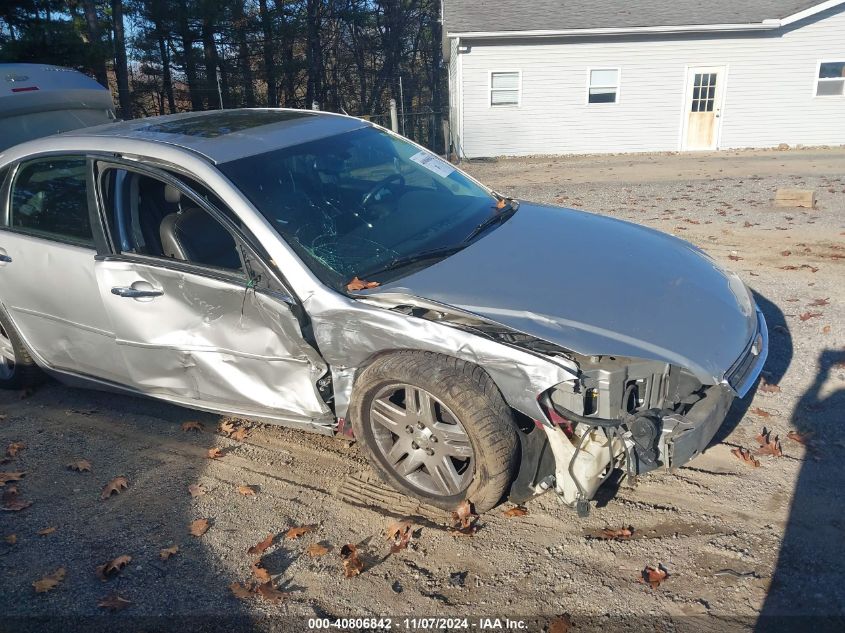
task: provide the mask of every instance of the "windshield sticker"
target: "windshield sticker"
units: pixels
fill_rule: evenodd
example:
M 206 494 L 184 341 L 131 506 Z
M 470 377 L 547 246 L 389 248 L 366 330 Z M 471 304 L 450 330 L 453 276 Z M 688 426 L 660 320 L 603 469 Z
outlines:
M 410 157 L 410 160 L 415 162 L 432 172 L 444 178 L 449 176 L 455 169 L 451 164 L 425 151 L 421 151 Z

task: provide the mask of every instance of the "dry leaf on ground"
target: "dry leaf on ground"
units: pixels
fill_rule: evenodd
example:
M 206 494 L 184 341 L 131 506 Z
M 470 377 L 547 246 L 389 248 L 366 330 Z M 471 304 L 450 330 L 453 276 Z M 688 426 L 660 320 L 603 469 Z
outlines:
M 473 511 L 472 506 L 469 500 L 463 500 L 451 514 L 453 524 L 448 531 L 454 536 L 464 535 L 465 536 L 473 536 L 477 531 L 478 527 L 475 523 L 479 517 Z
M 271 546 L 275 536 L 272 532 L 265 539 L 254 545 L 248 548 L 247 553 L 251 555 L 261 554 L 267 550 Z
M 547 633 L 568 633 L 572 627 L 571 616 L 567 613 L 557 617 L 550 622 Z
M 203 518 L 201 519 L 197 519 L 190 523 L 189 528 L 189 532 L 192 536 L 199 537 L 203 535 L 208 531 L 210 524 L 208 518 Z
M 214 447 L 207 450 L 206 455 L 209 459 L 217 459 L 223 457 L 223 452 L 220 448 Z
M 509 509 L 504 512 L 503 515 L 508 518 L 513 518 L 518 517 L 525 516 L 529 514 L 528 510 L 523 506 L 516 506 Z
M 228 436 L 235 431 L 236 427 L 234 420 L 228 418 L 221 421 L 218 427 L 218 432 L 227 436 Z
M 242 600 L 247 599 L 254 597 L 253 592 L 247 587 L 240 583 L 234 582 L 228 586 L 235 597 Z
M 270 582 L 271 578 L 269 571 L 262 567 L 262 562 L 260 559 L 251 565 L 251 570 L 253 574 L 259 582 L 263 583 Z
M 750 450 L 739 447 L 734 448 L 730 451 L 735 456 L 753 467 L 760 467 L 760 462 L 752 455 Z
M 229 435 L 230 439 L 241 442 L 246 439 L 249 434 L 249 430 L 245 427 L 241 426 Z
M 126 599 L 115 593 L 102 598 L 98 603 L 98 607 L 108 609 L 112 611 L 117 611 L 125 609 L 133 603 L 130 600 Z
M 5 488 L 2 500 L 2 509 L 5 511 L 20 511 L 27 508 L 32 505 L 32 502 L 20 498 L 17 487 L 11 484 L 9 487 Z
M 765 393 L 780 393 L 782 388 L 777 384 L 771 383 L 766 380 L 765 377 L 762 377 L 759 384 L 758 391 Z
M 50 526 L 52 527 L 45 528 L 38 531 L 37 534 L 41 536 L 45 536 L 50 534 L 56 531 L 58 527 L 54 526 Z
M 0 472 L 0 487 L 4 486 L 8 482 L 13 482 L 20 481 L 26 474 L 26 472 Z
M 286 539 L 291 540 L 295 540 L 304 535 L 305 534 L 312 532 L 316 530 L 316 525 L 305 525 L 307 526 L 292 527 L 286 531 L 285 535 Z
M 343 546 L 340 551 L 340 555 L 343 564 L 344 574 L 347 578 L 359 575 L 364 569 L 364 564 L 358 555 L 357 548 L 355 545 L 350 543 Z
M 242 495 L 247 496 L 256 496 L 256 491 L 252 486 L 248 485 L 241 485 L 237 487 L 237 491 Z
M 799 319 L 803 322 L 813 318 L 818 318 L 823 316 L 823 313 L 819 312 L 813 312 L 809 311 L 799 315 Z
M 808 432 L 809 433 L 800 433 L 796 431 L 789 431 L 787 434 L 787 438 L 791 440 L 806 446 L 810 443 L 810 439 L 813 434 Z
M 813 307 L 819 307 L 826 306 L 830 304 L 829 298 L 817 298 L 807 305 Z
M 192 431 L 197 432 L 203 432 L 204 428 L 203 424 L 197 421 L 186 421 L 181 424 L 181 430 L 184 432 Z
M 287 594 L 275 588 L 270 580 L 258 586 L 255 592 L 264 599 L 274 604 L 279 602 L 287 596 Z
M 634 529 L 632 526 L 628 526 L 617 529 L 607 528 L 602 529 L 597 538 L 608 540 L 621 540 L 628 539 L 634 534 Z
M 662 564 L 658 564 L 657 568 L 650 566 L 646 566 L 641 573 L 642 577 L 640 582 L 645 582 L 655 589 L 669 576 L 668 571 Z
M 116 575 L 126 567 L 132 559 L 132 557 L 128 555 L 122 555 L 111 560 L 96 567 L 95 573 L 100 580 L 104 581 Z
M 321 543 L 311 543 L 306 549 L 306 553 L 309 557 L 314 558 L 322 557 L 323 556 L 330 552 L 330 547 L 322 545 Z
M 118 476 L 107 483 L 101 494 L 101 499 L 106 500 L 114 494 L 118 494 L 124 489 L 128 488 L 128 480 L 123 476 Z
M 14 442 L 9 444 L 6 451 L 6 455 L 11 458 L 17 457 L 20 452 L 26 448 L 25 444 L 21 442 Z
M 386 538 L 392 542 L 390 549 L 391 553 L 396 553 L 406 548 L 411 541 L 413 524 L 408 521 L 397 521 L 390 524 L 386 529 Z
M 779 440 L 779 436 L 775 436 L 773 440 L 771 437 L 771 431 L 765 427 L 763 427 L 762 431 L 756 438 L 760 446 L 756 453 L 760 455 L 771 455 L 775 457 L 779 457 L 783 455 L 781 444 Z
M 64 567 L 60 567 L 53 572 L 32 583 L 32 585 L 37 593 L 45 593 L 55 588 L 64 578 L 66 574 L 66 571 Z
M 762 418 L 767 419 L 773 415 L 771 413 L 759 407 L 755 407 L 751 412 L 755 415 Z
M 68 464 L 66 468 L 79 472 L 90 472 L 92 469 L 91 463 L 84 459 L 80 459 L 75 461 Z
M 4 541 L 8 544 L 12 545 L 16 544 L 17 540 L 17 538 L 16 534 L 10 534 L 4 537 Z
M 355 291 L 373 288 L 377 287 L 381 284 L 375 281 L 371 282 L 359 279 L 357 276 L 354 276 L 352 280 L 347 284 L 347 290 L 351 291 Z
M 173 545 L 172 547 L 166 548 L 160 550 L 159 555 L 161 560 L 167 560 L 179 552 L 179 548 L 177 545 Z
M 197 497 L 206 494 L 207 490 L 200 484 L 191 484 L 188 488 L 189 493 L 193 497 Z

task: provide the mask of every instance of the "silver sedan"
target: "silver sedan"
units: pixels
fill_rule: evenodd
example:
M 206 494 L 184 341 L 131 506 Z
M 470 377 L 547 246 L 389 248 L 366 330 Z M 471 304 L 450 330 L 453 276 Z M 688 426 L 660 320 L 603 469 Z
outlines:
M 0 355 L 0 387 L 23 388 L 50 374 L 66 382 L 150 396 L 180 405 L 333 434 L 355 435 L 378 472 L 398 490 L 446 509 L 467 498 L 482 512 L 506 498 L 520 502 L 549 489 L 583 513 L 600 484 L 616 469 L 629 476 L 686 463 L 708 445 L 736 397 L 745 395 L 758 377 L 767 354 L 766 324 L 745 284 L 690 244 L 644 227 L 578 211 L 517 201 L 491 191 L 437 156 L 369 122 L 344 116 L 291 110 L 263 109 L 183 114 L 100 126 L 24 143 L 0 153 Z

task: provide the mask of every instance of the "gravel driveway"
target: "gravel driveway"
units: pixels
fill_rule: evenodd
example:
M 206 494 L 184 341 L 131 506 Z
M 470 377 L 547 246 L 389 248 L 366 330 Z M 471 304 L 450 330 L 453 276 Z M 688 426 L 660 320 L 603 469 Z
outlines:
M 353 442 L 238 421 L 224 434 L 217 417 L 148 400 L 73 389 L 51 382 L 32 393 L 0 393 L 0 446 L 16 444 L 0 470 L 27 473 L 14 485 L 29 508 L 0 514 L 0 630 L 247 629 L 307 630 L 307 617 L 392 616 L 395 630 L 407 630 L 404 616 L 542 617 L 560 628 L 567 613 L 574 630 L 626 630 L 668 625 L 680 630 L 746 630 L 763 617 L 791 614 L 795 628 L 828 626 L 834 621 L 810 617 L 845 616 L 845 435 L 841 429 L 845 405 L 845 149 L 702 154 L 513 159 L 464 165 L 477 178 L 509 195 L 584 209 L 641 223 L 688 239 L 740 274 L 756 292 L 769 324 L 772 351 L 764 373 L 769 384 L 736 406 L 712 449 L 675 473 L 657 472 L 641 478 L 638 486 L 603 495 L 589 517 L 582 520 L 548 494 L 529 502 L 527 515 L 507 518 L 508 504 L 480 518 L 476 536 L 455 536 L 445 529 L 446 518 L 390 492 L 375 482 Z M 760 456 L 757 468 L 735 457 L 733 448 L 755 449 L 763 425 L 781 438 L 783 457 Z M 819 197 L 816 210 L 774 208 L 771 202 L 777 187 L 813 188 Z M 392 554 L 384 530 L 403 517 L 413 523 L 411 545 Z M 256 583 L 264 569 L 280 592 L 238 598 L 230 585 Z M 362 574 L 346 578 L 340 549 L 354 543 L 366 567 Z M 645 565 L 668 568 L 669 577 L 655 589 L 640 581 Z M 633 537 L 620 540 L 599 539 L 602 529 L 632 526 Z M 102 489 L 117 476 L 125 476 L 129 487 L 103 500 Z M 123 555 L 132 561 L 99 579 L 96 568 Z M 62 568 L 65 573 L 42 594 L 32 584 Z M 114 594 L 132 603 L 114 612 L 97 605 Z M 207 518 L 209 527 L 200 537 L 189 534 L 190 523 Z M 275 538 L 262 554 L 246 552 L 270 534 Z M 81 458 L 90 462 L 90 473 L 67 468 Z M 291 527 L 314 528 L 292 539 Z M 178 552 L 165 560 L 161 551 L 175 546 Z M 190 495 L 191 485 L 200 485 L 204 494 Z M 222 456 L 207 457 L 215 446 Z

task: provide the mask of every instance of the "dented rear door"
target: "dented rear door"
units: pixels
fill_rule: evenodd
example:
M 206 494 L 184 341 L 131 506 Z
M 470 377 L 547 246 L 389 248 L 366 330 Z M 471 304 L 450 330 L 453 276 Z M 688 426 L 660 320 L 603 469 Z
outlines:
M 213 271 L 191 270 L 179 263 L 133 261 L 117 256 L 99 258 L 95 266 L 102 299 L 112 322 L 118 347 L 125 363 L 128 383 L 144 393 L 203 408 L 263 416 L 318 425 L 330 412 L 316 388 L 316 382 L 328 371 L 319 354 L 303 339 L 299 324 L 288 303 L 272 293 L 259 290 L 245 278 L 239 279 Z

